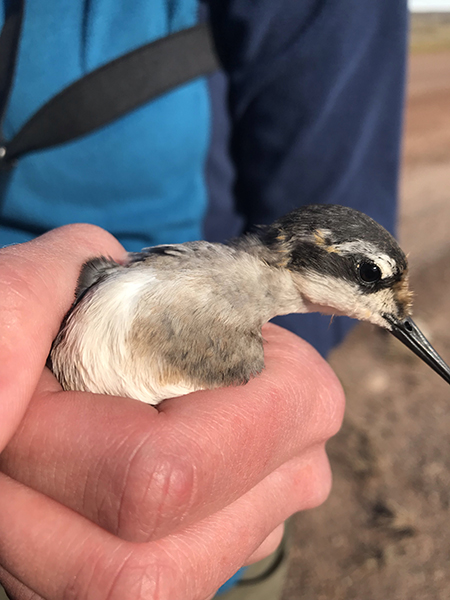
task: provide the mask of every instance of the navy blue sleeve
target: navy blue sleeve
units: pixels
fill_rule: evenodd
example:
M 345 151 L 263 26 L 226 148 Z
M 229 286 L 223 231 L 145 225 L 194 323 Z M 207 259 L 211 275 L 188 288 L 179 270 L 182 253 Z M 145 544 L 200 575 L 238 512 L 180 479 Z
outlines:
M 215 127 L 212 146 L 219 147 L 229 133 L 231 163 L 234 171 L 233 206 L 245 230 L 257 223 L 268 223 L 297 206 L 312 203 L 335 203 L 351 206 L 367 213 L 391 231 L 395 232 L 396 209 L 406 58 L 407 0 L 220 0 L 209 0 L 210 18 L 218 52 L 226 74 L 228 89 L 228 116 L 220 115 L 220 76 L 211 81 Z M 337 319 L 330 328 L 328 319 L 315 316 L 287 317 L 284 324 L 312 342 L 323 354 L 340 341 L 348 326 L 347 320 Z M 215 178 L 209 173 L 213 206 L 229 203 L 230 175 Z M 224 121 L 227 117 L 230 121 L 229 132 Z

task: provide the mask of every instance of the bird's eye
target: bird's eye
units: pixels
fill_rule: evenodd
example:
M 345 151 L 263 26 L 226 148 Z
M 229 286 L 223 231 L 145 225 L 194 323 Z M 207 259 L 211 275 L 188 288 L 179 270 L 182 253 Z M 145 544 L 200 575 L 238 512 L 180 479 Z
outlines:
M 375 263 L 371 262 L 362 262 L 359 266 L 359 274 L 361 278 L 364 282 L 371 283 L 377 282 L 381 279 L 382 275 L 381 270 Z

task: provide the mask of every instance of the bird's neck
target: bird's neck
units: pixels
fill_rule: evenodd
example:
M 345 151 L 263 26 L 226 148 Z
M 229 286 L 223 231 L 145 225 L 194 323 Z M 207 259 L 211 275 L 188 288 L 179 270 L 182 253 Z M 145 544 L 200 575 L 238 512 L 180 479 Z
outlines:
M 241 264 L 239 269 L 240 277 L 240 294 L 245 297 L 248 303 L 247 310 L 260 315 L 263 323 L 279 315 L 308 312 L 308 309 L 301 296 L 298 287 L 291 271 L 284 267 L 282 261 L 276 262 L 270 250 L 254 236 L 247 236 L 236 241 L 233 245 L 238 250 L 239 260 Z

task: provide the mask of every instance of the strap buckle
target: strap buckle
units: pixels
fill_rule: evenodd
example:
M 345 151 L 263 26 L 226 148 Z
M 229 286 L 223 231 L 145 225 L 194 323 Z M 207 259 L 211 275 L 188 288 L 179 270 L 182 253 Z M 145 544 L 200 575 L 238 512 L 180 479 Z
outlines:
M 5 144 L 0 141 L 0 171 L 5 171 L 9 170 L 15 166 L 16 162 L 15 160 L 11 160 L 8 156 L 7 148 L 6 144 Z

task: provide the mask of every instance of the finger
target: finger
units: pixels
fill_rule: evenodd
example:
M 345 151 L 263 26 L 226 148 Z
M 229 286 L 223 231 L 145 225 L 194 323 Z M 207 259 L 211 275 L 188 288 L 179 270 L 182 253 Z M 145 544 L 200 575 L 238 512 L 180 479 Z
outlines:
M 82 263 L 94 255 L 103 253 L 119 258 L 124 256 L 124 249 L 111 235 L 97 227 L 85 225 L 71 225 L 52 231 L 28 243 L 4 248 L 0 252 L 0 330 L 2 334 L 0 340 L 0 451 L 4 447 L 19 423 L 39 379 L 52 343 L 64 315 L 72 303 L 75 286 Z
M 90 600 L 142 600 L 156 597 L 162 600 L 192 600 L 208 596 L 236 572 L 276 526 L 301 507 L 312 506 L 322 499 L 313 483 L 314 478 L 323 481 L 330 468 L 322 448 L 302 459 L 296 459 L 268 477 L 236 502 L 201 522 L 165 539 L 144 544 L 136 544 L 122 541 L 52 500 L 0 474 L 0 561 L 13 577 L 48 600 L 58 600 L 69 597 Z
M 0 458 L 0 468 L 16 479 L 70 507 L 115 534 L 132 541 L 146 541 L 163 536 L 219 510 L 249 490 L 281 464 L 334 434 L 340 426 L 343 408 L 343 393 L 330 368 L 307 344 L 280 328 L 266 329 L 266 368 L 259 377 L 244 387 L 202 392 L 168 402 L 161 412 L 136 401 L 81 393 L 47 393 L 55 381 L 46 374 L 19 430 Z
M 284 524 L 281 524 L 271 532 L 263 542 L 247 560 L 245 565 L 249 565 L 264 559 L 266 558 L 275 552 L 279 546 L 282 540 L 284 533 L 285 528 Z
M 3 586 L 10 600 L 45 600 L 40 596 L 38 595 L 32 590 L 23 584 L 4 569 L 0 565 L 0 582 Z

